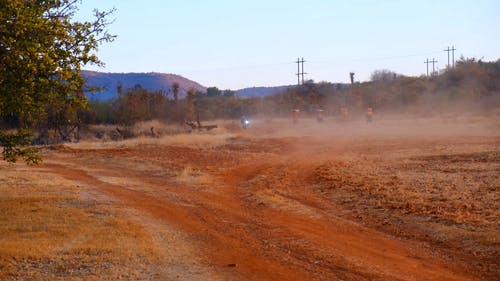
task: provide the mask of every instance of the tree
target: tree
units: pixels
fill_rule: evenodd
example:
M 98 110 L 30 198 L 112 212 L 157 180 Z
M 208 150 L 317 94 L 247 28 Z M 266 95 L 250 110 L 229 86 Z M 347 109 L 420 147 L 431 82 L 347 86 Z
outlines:
M 141 121 L 150 120 L 152 116 L 152 113 L 150 101 L 150 95 L 149 91 L 143 88 L 140 84 L 136 84 L 133 88 L 127 89 L 124 95 L 120 97 L 117 101 L 118 105 L 117 110 L 117 120 L 119 124 L 126 126 L 132 126 L 136 122 Z
M 40 160 L 29 146 L 33 129 L 42 121 L 47 119 L 47 111 L 48 105 L 56 103 L 63 109 L 73 108 L 85 108 L 87 104 L 86 96 L 80 94 L 84 86 L 84 82 L 80 72 L 81 66 L 88 64 L 103 65 L 95 53 L 101 43 L 113 41 L 115 37 L 107 32 L 106 27 L 111 23 L 106 19 L 113 11 L 100 12 L 96 9 L 94 21 L 87 22 L 79 22 L 72 19 L 77 9 L 77 0 L 8 0 L 0 3 L 0 118 L 7 116 L 16 116 L 19 120 L 19 125 L 14 132 L 9 133 L 0 126 L 0 144 L 3 148 L 3 159 L 14 163 L 19 156 L 31 164 Z
M 235 96 L 235 92 L 229 89 L 227 89 L 223 91 L 222 94 L 224 97 L 228 98 L 233 97 Z
M 208 97 L 215 97 L 220 96 L 222 95 L 222 91 L 220 90 L 216 87 L 208 87 L 206 91 L 207 98 Z
M 197 119 L 198 115 L 197 103 L 198 101 L 198 94 L 196 90 L 195 89 L 191 89 L 187 92 L 186 101 L 186 108 L 185 119 L 189 120 L 190 121 Z
M 179 94 L 179 90 L 180 86 L 179 83 L 175 82 L 172 85 L 172 89 L 174 97 L 174 102 L 177 106 Z
M 374 82 L 378 81 L 386 83 L 392 81 L 396 80 L 398 78 L 402 76 L 390 70 L 384 69 L 381 70 L 376 70 L 372 72 L 371 77 L 371 81 L 375 81 Z

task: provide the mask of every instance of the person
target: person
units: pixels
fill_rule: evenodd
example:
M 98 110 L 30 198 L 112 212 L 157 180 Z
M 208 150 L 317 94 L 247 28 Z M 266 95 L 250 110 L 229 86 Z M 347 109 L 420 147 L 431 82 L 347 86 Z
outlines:
M 366 121 L 369 123 L 373 122 L 372 121 L 373 115 L 373 111 L 372 107 L 368 107 L 367 109 L 366 116 Z
M 301 109 L 293 109 L 292 111 L 293 123 L 296 124 L 297 124 L 299 120 L 300 110 Z
M 318 109 L 316 110 L 317 112 L 317 116 L 316 118 L 319 123 L 323 122 L 324 118 L 323 112 L 325 111 L 322 109 Z
M 240 121 L 241 121 L 243 129 L 247 129 L 249 124 L 249 121 L 247 117 L 246 116 L 242 116 Z
M 349 117 L 348 109 L 346 107 L 342 107 L 340 108 L 341 120 L 343 121 L 347 121 Z

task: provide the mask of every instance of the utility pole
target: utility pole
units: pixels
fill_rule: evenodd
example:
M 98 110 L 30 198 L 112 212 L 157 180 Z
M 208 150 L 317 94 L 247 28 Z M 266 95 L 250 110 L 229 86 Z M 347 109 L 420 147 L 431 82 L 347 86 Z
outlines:
M 435 63 L 439 62 L 437 61 L 433 58 L 431 62 L 432 62 L 432 76 L 435 76 L 435 66 L 434 68 Z
M 427 73 L 426 75 L 428 78 L 429 74 L 429 62 L 430 64 L 428 57 L 425 62 L 424 60 L 424 62 L 426 65 Z
M 298 57 L 296 62 L 297 64 L 297 74 L 296 72 L 297 78 L 297 86 L 300 86 L 300 66 L 299 62 L 300 64 L 300 60 Z
M 456 50 L 453 45 L 451 50 L 452 52 L 452 64 L 453 68 L 455 65 L 454 54 L 455 49 Z
M 304 84 L 304 73 L 305 75 L 304 70 L 304 63 L 305 61 L 303 57 L 301 61 L 302 65 L 302 74 L 301 72 L 302 78 L 302 84 Z
M 443 50 L 447 52 L 447 68 L 451 67 L 450 66 L 450 52 L 451 50 L 449 46 L 448 45 L 447 49 Z
M 306 62 L 303 57 L 302 59 L 298 58 L 297 58 L 297 61 L 294 63 L 297 63 L 297 74 L 296 72 L 297 78 L 297 85 L 300 86 L 300 78 L 302 78 L 302 84 L 304 84 L 304 74 L 308 74 L 304 72 L 304 62 Z M 301 72 L 300 66 L 302 66 L 302 70 Z
M 448 62 L 447 66 L 449 69 L 450 65 L 450 50 L 452 53 L 452 67 L 454 67 L 454 51 L 456 50 L 453 45 L 451 49 L 450 48 L 448 45 L 447 49 L 443 50 L 446 51 L 448 54 Z

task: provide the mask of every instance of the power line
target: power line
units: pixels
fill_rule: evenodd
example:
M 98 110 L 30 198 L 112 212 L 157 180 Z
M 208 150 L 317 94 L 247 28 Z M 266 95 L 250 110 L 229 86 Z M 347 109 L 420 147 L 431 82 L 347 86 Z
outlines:
M 339 60 L 331 58 L 321 58 L 314 60 L 307 60 L 299 57 L 296 61 L 290 62 L 280 62 L 249 65 L 238 65 L 224 66 L 202 69 L 186 69 L 180 72 L 188 73 L 203 72 L 226 71 L 234 71 L 256 69 L 269 69 L 269 68 L 282 66 L 288 68 L 284 65 L 289 65 L 292 63 L 297 63 L 297 85 L 303 84 L 306 78 L 305 65 L 305 61 L 314 64 L 312 65 L 338 63 Z M 409 58 L 426 55 L 430 56 L 443 52 L 443 50 L 437 51 L 429 51 L 428 52 L 416 53 L 412 53 L 390 56 L 381 57 L 349 58 L 342 58 L 343 61 L 352 61 L 350 62 L 359 61 L 364 62 L 382 60 L 389 60 Z M 437 61 L 433 58 L 434 62 L 428 58 L 424 63 L 426 63 L 427 72 L 427 76 L 435 74 L 436 65 Z M 448 47 L 444 51 L 448 52 L 448 66 L 452 65 L 454 68 L 455 62 L 454 57 L 454 53 L 457 49 L 453 47 Z M 433 69 L 432 73 L 429 72 L 429 63 L 433 63 Z M 450 63 L 449 52 L 451 52 L 452 58 Z
M 205 68 L 197 68 L 191 69 L 187 68 L 177 70 L 180 72 L 196 73 L 201 72 L 228 71 L 242 70 L 261 69 L 280 66 L 290 65 L 290 62 L 280 61 L 282 62 L 255 64 L 250 64 L 221 66 L 217 66 Z M 428 52 L 422 53 L 417 53 L 402 55 L 389 56 L 381 57 L 349 58 L 341 58 L 345 61 L 359 61 L 364 62 L 382 60 L 388 60 L 401 59 L 422 56 L 429 55 L 434 55 L 443 51 L 432 51 Z M 338 63 L 339 61 L 338 59 L 328 58 L 321 58 L 317 60 L 311 60 L 303 61 L 308 63 L 317 64 L 325 64 Z M 302 77 L 302 73 L 299 68 L 298 72 Z M 302 63 L 300 58 L 296 59 Z M 309 73 L 304 72 L 304 76 Z M 297 61 L 292 62 L 297 64 Z M 450 49 L 451 52 L 454 48 Z
M 366 62 L 370 61 L 387 60 L 402 59 L 415 57 L 426 56 L 434 55 L 439 53 L 442 51 L 428 51 L 430 52 L 420 53 L 415 53 L 402 55 L 384 56 L 359 58 L 361 57 L 355 58 L 343 58 L 345 62 L 346 61 L 357 61 Z M 328 58 L 321 58 L 323 59 L 315 60 L 309 60 L 308 62 L 316 64 L 321 63 L 335 63 L 339 61 L 337 60 L 336 60 Z

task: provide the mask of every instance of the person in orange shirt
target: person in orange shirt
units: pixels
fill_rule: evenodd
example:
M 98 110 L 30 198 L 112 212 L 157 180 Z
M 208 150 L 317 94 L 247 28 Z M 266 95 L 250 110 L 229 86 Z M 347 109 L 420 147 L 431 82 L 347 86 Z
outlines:
M 293 122 L 294 124 L 298 123 L 299 119 L 300 111 L 300 109 L 293 109 L 292 112 Z
M 317 114 L 316 118 L 319 123 L 323 122 L 324 118 L 324 113 L 323 115 L 324 110 L 322 109 L 318 109 L 316 110 Z
M 373 118 L 373 111 L 372 107 L 368 107 L 367 109 L 366 116 L 366 121 L 369 123 L 371 123 Z

